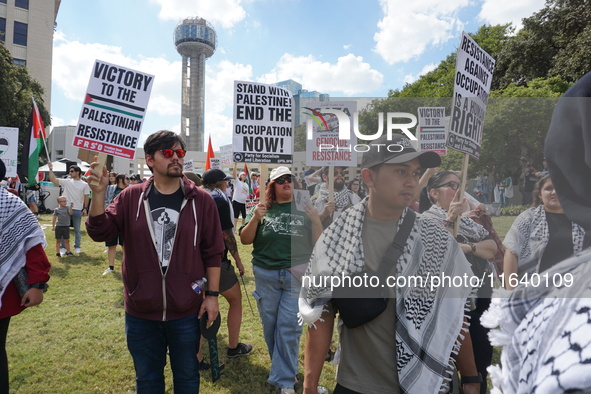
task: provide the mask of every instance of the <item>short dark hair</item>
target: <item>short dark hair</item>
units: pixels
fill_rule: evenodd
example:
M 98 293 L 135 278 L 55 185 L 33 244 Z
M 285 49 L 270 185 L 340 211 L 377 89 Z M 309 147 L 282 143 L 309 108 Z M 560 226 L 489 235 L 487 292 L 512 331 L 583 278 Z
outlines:
M 124 182 L 127 176 L 125 174 L 121 173 L 117 174 L 116 175 L 116 184 L 119 184 L 119 182 Z
M 165 149 L 172 148 L 176 143 L 180 144 L 182 149 L 186 149 L 186 145 L 181 136 L 171 131 L 167 130 L 160 130 L 150 135 L 146 140 L 144 144 L 144 154 L 153 157 L 156 152 L 161 149 Z M 150 169 L 152 172 L 152 168 L 148 166 Z

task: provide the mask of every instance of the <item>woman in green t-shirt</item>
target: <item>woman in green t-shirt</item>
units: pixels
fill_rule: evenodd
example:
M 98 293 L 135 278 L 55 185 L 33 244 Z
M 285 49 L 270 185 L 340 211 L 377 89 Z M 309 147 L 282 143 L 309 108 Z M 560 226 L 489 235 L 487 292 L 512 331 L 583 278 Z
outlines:
M 268 380 L 268 383 L 279 388 L 286 393 L 292 392 L 298 368 L 299 341 L 302 329 L 297 320 L 300 279 L 295 272 L 303 272 L 303 268 L 309 260 L 314 244 L 322 232 L 322 226 L 316 209 L 307 203 L 305 212 L 298 211 L 292 201 L 293 191 L 293 178 L 290 170 L 282 165 L 271 172 L 270 181 L 266 189 L 267 204 L 260 204 L 250 211 L 240 231 L 240 239 L 243 244 L 253 244 L 253 261 L 256 290 L 252 293 L 257 302 L 264 331 L 264 336 L 272 362 Z

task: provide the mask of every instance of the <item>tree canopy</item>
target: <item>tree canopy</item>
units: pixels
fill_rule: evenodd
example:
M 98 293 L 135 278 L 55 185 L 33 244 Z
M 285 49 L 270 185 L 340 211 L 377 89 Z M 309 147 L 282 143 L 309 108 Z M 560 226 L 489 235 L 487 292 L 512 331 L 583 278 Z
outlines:
M 515 171 L 527 164 L 541 165 L 543 157 L 543 145 L 555 102 L 575 81 L 591 70 L 591 0 L 548 0 L 544 8 L 523 21 L 523 28 L 516 36 L 511 25 L 481 26 L 476 33 L 470 34 L 475 41 L 497 61 L 492 83 L 490 98 L 484 123 L 484 131 L 480 160 L 470 160 L 469 175 L 473 176 L 479 172 L 505 169 Z M 373 100 L 369 106 L 360 112 L 359 125 L 363 134 L 374 133 L 377 128 L 377 114 L 381 112 L 405 112 L 416 113 L 419 106 L 443 106 L 449 114 L 452 101 L 456 63 L 456 53 L 451 53 L 435 69 L 400 89 L 390 91 L 387 98 Z M 461 166 L 461 154 L 452 151 L 443 158 L 442 168 L 458 170 Z
M 14 127 L 19 129 L 19 146 L 22 146 L 25 130 L 29 125 L 29 119 L 32 108 L 32 97 L 36 101 L 45 125 L 50 125 L 50 117 L 48 112 L 45 107 L 43 100 L 43 89 L 41 85 L 29 75 L 28 70 L 24 67 L 13 64 L 12 57 L 10 53 L 1 41 L 0 43 L 0 126 L 5 127 Z

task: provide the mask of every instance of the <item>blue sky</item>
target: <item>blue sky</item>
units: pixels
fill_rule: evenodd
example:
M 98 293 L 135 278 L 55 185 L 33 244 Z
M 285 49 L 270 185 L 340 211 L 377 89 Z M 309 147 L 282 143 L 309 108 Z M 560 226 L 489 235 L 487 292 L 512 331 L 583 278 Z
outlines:
M 105 0 L 83 1 L 66 0 L 61 3 L 54 40 L 52 103 L 52 126 L 76 124 L 93 63 L 97 59 L 156 75 L 140 142 L 148 135 L 160 129 L 169 129 L 178 132 L 180 128 L 181 59 L 173 44 L 173 32 L 176 25 L 186 17 L 202 16 L 215 27 L 218 37 L 218 46 L 215 53 L 206 63 L 205 139 L 211 134 L 214 148 L 231 143 L 233 80 L 247 80 L 269 83 L 292 79 L 302 83 L 304 89 L 328 93 L 333 97 L 385 97 L 389 89 L 400 88 L 437 66 L 440 61 L 457 48 L 462 30 L 473 33 L 483 24 L 514 23 L 518 28 L 521 19 L 542 8 L 545 0 L 344 0 L 340 1 L 330 0 Z

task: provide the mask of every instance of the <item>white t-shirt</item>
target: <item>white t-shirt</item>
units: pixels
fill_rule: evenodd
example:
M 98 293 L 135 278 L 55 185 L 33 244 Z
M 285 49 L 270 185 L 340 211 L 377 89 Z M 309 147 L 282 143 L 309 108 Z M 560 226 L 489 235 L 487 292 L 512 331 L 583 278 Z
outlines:
M 249 194 L 249 188 L 247 183 L 245 182 L 240 181 L 240 179 L 237 179 L 234 181 L 234 185 L 233 200 L 243 204 L 245 204 Z
M 63 189 L 63 195 L 65 195 L 68 201 L 68 204 L 73 201 L 73 209 L 78 210 L 82 210 L 84 207 L 84 196 L 90 194 L 90 188 L 88 184 L 82 180 L 64 179 L 58 179 L 60 185 Z

